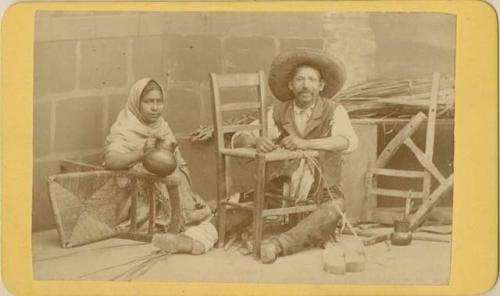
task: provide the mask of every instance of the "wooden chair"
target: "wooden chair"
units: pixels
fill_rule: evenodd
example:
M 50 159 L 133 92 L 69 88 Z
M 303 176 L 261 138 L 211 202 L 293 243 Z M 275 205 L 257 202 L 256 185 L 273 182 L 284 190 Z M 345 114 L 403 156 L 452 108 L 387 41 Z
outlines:
M 218 220 L 219 248 L 224 246 L 225 238 L 226 212 L 228 207 L 251 211 L 253 215 L 253 227 L 252 231 L 254 248 L 253 249 L 254 256 L 260 258 L 260 246 L 262 239 L 264 218 L 269 216 L 293 214 L 314 211 L 319 203 L 320 193 L 318 189 L 314 204 L 269 209 L 265 209 L 265 197 L 281 198 L 270 193 L 265 193 L 266 165 L 271 162 L 298 159 L 308 157 L 318 157 L 320 153 L 312 150 L 304 151 L 297 151 L 279 150 L 267 153 L 262 153 L 250 148 L 226 148 L 223 135 L 240 131 L 253 131 L 258 130 L 260 136 L 267 136 L 267 117 L 265 103 L 265 91 L 266 87 L 264 73 L 261 71 L 254 73 L 224 74 L 210 73 L 213 104 L 213 116 L 215 136 L 217 144 L 217 184 L 218 198 L 217 202 Z M 226 166 L 228 158 L 238 158 L 256 161 L 256 180 L 254 194 L 254 201 L 250 204 L 237 203 L 228 201 L 227 170 Z M 255 101 L 221 104 L 221 89 L 236 87 L 258 88 L 258 96 Z M 222 113 L 230 111 L 252 110 L 258 110 L 259 116 L 259 124 L 237 125 L 224 125 Z
M 115 237 L 140 241 L 150 242 L 154 233 L 156 216 L 155 200 L 152 190 L 148 190 L 149 211 L 147 232 L 139 232 L 137 228 L 137 204 L 139 189 L 136 182 L 141 181 L 147 184 L 147 188 L 153 189 L 155 181 L 166 185 L 170 198 L 172 213 L 171 222 L 167 231 L 177 234 L 182 226 L 178 188 L 179 180 L 171 176 L 163 178 L 150 174 L 138 173 L 127 171 L 114 171 L 106 170 L 102 167 L 72 160 L 62 160 L 60 164 L 62 173 L 48 177 L 49 196 L 54 213 L 61 244 L 65 248 L 84 244 L 111 237 Z M 131 198 L 130 215 L 130 226 L 126 229 L 118 231 L 114 228 L 115 206 L 120 194 L 130 194 Z

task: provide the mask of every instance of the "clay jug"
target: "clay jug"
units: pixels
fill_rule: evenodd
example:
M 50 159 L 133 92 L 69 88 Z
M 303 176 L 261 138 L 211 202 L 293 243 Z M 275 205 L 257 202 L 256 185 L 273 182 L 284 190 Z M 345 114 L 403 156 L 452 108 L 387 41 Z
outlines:
M 172 152 L 166 149 L 158 148 L 147 151 L 142 161 L 144 168 L 150 172 L 159 176 L 164 177 L 169 175 L 175 171 L 177 164 L 174 156 Z

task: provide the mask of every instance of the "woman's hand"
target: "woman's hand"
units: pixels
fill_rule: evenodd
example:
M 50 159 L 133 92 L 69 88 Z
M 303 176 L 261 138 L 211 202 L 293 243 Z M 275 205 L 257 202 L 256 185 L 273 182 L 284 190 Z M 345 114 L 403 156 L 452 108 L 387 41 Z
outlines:
M 145 153 L 150 150 L 155 148 L 156 147 L 156 143 L 157 139 L 154 137 L 150 137 L 152 136 L 148 137 L 144 145 L 143 149 L 143 153 Z
M 176 142 L 169 140 L 161 140 L 159 139 L 156 145 L 157 145 L 158 148 L 165 149 L 171 152 L 174 152 L 177 147 L 178 146 Z

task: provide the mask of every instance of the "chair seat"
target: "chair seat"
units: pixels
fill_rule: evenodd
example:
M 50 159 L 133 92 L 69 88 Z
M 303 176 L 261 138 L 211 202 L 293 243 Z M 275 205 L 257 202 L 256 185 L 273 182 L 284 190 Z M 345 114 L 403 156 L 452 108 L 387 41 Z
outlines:
M 308 157 L 315 157 L 319 156 L 319 152 L 315 150 L 294 150 L 278 149 L 268 153 L 264 153 L 265 159 L 267 161 L 276 161 L 285 160 L 298 159 Z
M 235 148 L 231 149 L 225 148 L 226 149 L 221 149 L 221 153 L 227 156 L 238 157 L 242 158 L 255 159 L 257 155 L 263 155 L 266 161 L 276 161 L 285 160 L 298 159 L 306 157 L 317 157 L 319 154 L 319 152 L 315 150 L 295 150 L 277 149 L 273 151 L 266 153 L 259 153 L 253 148 Z
M 231 149 L 225 148 L 224 149 L 220 149 L 220 153 L 227 156 L 238 157 L 251 159 L 255 159 L 257 154 L 256 150 L 252 148 L 235 148 Z

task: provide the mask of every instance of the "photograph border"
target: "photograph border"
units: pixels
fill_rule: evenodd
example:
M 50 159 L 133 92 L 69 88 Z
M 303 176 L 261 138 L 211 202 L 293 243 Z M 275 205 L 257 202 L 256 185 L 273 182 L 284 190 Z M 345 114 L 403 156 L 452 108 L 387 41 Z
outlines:
M 101 3 L 96 2 L 60 3 L 19 3 L 10 7 L 5 13 L 2 25 L 2 94 L 2 260 L 2 275 L 5 287 L 15 295 L 38 295 L 42 294 L 59 295 L 138 295 L 163 295 L 167 292 L 173 295 L 197 295 L 201 294 L 230 295 L 237 289 L 239 295 L 323 295 L 327 294 L 398 295 L 406 294 L 419 295 L 476 294 L 488 290 L 496 283 L 498 272 L 498 65 L 498 37 L 497 18 L 494 8 L 481 1 L 327 1 L 323 2 L 195 2 L 173 3 L 146 2 L 136 3 L 129 2 Z M 164 11 L 324 11 L 347 12 L 365 11 L 376 12 L 421 12 L 444 13 L 455 15 L 457 20 L 456 48 L 455 137 L 453 225 L 451 271 L 449 284 L 436 286 L 414 285 L 410 286 L 366 285 L 315 285 L 297 284 L 292 285 L 233 283 L 104 282 L 90 281 L 33 281 L 31 242 L 31 223 L 33 144 L 33 55 L 35 16 L 37 10 Z

